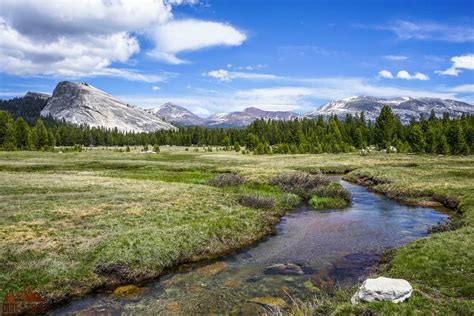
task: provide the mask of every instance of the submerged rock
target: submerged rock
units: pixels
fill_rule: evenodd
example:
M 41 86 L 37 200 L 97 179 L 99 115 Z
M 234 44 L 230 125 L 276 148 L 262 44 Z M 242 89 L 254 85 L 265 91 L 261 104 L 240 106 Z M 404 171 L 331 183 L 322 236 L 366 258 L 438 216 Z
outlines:
M 121 286 L 115 289 L 113 292 L 114 295 L 122 297 L 129 297 L 137 295 L 142 293 L 143 292 L 143 288 L 138 287 L 134 285 L 124 285 L 126 286 Z
M 265 269 L 265 274 L 271 274 L 292 275 L 300 275 L 304 274 L 303 268 L 298 265 L 293 263 L 282 264 L 284 263 L 279 263 L 270 266 Z
M 170 303 L 166 305 L 166 309 L 171 312 L 175 312 L 179 311 L 180 307 L 179 303 L 175 302 L 171 302 L 173 303 Z
M 215 262 L 215 263 L 203 266 L 204 267 L 200 267 L 197 271 L 201 274 L 205 276 L 213 276 L 218 274 L 222 272 L 227 269 L 228 265 L 226 262 Z
M 395 279 L 383 277 L 379 277 L 375 279 L 367 279 L 351 299 L 351 303 L 354 305 L 364 302 L 381 301 L 390 301 L 396 303 L 402 302 L 411 296 L 413 289 L 409 282 L 403 279 Z

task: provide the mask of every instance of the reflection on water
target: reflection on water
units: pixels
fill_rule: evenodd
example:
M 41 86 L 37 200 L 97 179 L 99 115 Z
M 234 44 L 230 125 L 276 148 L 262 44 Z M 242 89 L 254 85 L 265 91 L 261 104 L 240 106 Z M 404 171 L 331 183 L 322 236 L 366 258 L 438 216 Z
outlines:
M 332 291 L 335 286 L 344 286 L 353 284 L 364 278 L 378 261 L 382 251 L 402 245 L 427 235 L 428 227 L 447 220 L 447 216 L 430 208 L 405 206 L 370 192 L 365 188 L 341 181 L 344 187 L 352 192 L 353 202 L 348 209 L 322 212 L 313 211 L 307 206 L 299 208 L 289 215 L 284 217 L 277 227 L 278 235 L 270 237 L 253 247 L 234 255 L 223 258 L 217 262 L 169 275 L 147 285 L 142 293 L 135 297 L 121 298 L 108 294 L 100 294 L 76 301 L 63 308 L 56 310 L 53 314 L 78 313 L 90 315 L 99 314 L 176 313 L 181 314 L 216 313 L 229 313 L 254 314 L 258 311 L 257 306 L 249 301 L 256 297 L 287 297 L 286 293 L 301 299 L 310 298 L 318 290 Z M 302 268 L 296 273 L 268 273 L 267 267 L 281 263 L 293 263 Z

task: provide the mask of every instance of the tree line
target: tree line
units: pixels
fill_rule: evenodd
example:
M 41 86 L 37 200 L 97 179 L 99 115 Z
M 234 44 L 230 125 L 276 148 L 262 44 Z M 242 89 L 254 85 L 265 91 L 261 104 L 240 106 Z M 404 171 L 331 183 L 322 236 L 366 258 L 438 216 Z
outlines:
M 390 107 L 385 106 L 375 121 L 366 120 L 363 112 L 357 115 L 347 115 L 343 120 L 334 115 L 328 118 L 320 117 L 313 119 L 297 119 L 288 121 L 266 120 L 261 119 L 242 129 L 231 128 L 227 129 L 220 128 L 190 127 L 181 128 L 177 131 L 162 130 L 146 133 L 122 132 L 116 129 L 97 128 L 84 125 L 74 125 L 49 118 L 37 118 L 33 123 L 30 117 L 27 121 L 21 116 L 14 117 L 10 112 L 0 110 L 0 149 L 5 150 L 47 150 L 57 146 L 121 146 L 152 145 L 203 146 L 220 146 L 237 149 L 243 146 L 256 154 L 287 153 L 334 153 L 347 152 L 374 146 L 378 149 L 396 148 L 399 152 L 466 155 L 474 152 L 474 116 L 467 114 L 457 117 L 450 117 L 447 113 L 438 118 L 433 111 L 428 117 L 422 116 L 406 125 L 402 124 L 400 120 L 392 111 Z

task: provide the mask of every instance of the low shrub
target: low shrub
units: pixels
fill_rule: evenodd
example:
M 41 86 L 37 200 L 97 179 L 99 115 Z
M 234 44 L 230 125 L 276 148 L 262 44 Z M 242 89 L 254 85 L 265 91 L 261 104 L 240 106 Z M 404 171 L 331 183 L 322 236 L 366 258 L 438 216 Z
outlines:
M 220 174 L 213 178 L 208 181 L 208 185 L 218 187 L 235 186 L 243 184 L 245 181 L 241 176 L 236 174 L 230 173 L 226 173 L 224 174 Z
M 326 186 L 319 187 L 315 189 L 312 191 L 312 195 L 320 197 L 332 198 L 341 199 L 347 202 L 349 202 L 352 200 L 352 196 L 350 192 L 344 188 L 341 184 L 333 182 Z
M 273 197 L 257 195 L 240 195 L 237 199 L 238 203 L 244 206 L 245 206 L 258 209 L 270 209 L 276 206 L 276 199 Z
M 284 173 L 279 175 L 270 180 L 270 184 L 279 186 L 283 191 L 293 193 L 301 196 L 307 199 L 311 197 L 311 192 L 315 189 L 319 187 L 328 185 L 330 181 L 327 177 L 321 174 L 310 174 L 300 171 L 296 171 L 298 172 Z

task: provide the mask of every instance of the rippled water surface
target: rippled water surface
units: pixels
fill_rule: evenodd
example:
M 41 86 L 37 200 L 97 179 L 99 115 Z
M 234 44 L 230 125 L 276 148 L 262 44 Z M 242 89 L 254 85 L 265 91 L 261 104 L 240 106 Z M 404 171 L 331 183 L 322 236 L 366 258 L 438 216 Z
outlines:
M 159 280 L 148 284 L 139 295 L 122 298 L 109 294 L 99 294 L 75 301 L 64 307 L 57 310 L 52 314 L 80 313 L 89 315 L 100 314 L 129 314 L 144 313 L 149 314 L 164 313 L 194 314 L 203 313 L 228 313 L 255 314 L 258 310 L 258 306 L 248 301 L 257 297 L 287 297 L 286 293 L 301 299 L 309 298 L 319 289 L 330 291 L 336 286 L 344 286 L 353 284 L 364 278 L 378 261 L 382 251 L 402 245 L 427 235 L 428 227 L 447 220 L 447 216 L 430 208 L 401 205 L 382 196 L 369 192 L 366 188 L 341 181 L 344 187 L 352 192 L 353 202 L 348 209 L 317 212 L 303 206 L 283 218 L 277 227 L 277 234 L 244 251 L 203 266 L 196 266 L 164 277 Z M 277 263 L 293 263 L 301 266 L 302 274 L 294 275 L 268 273 L 264 268 Z

